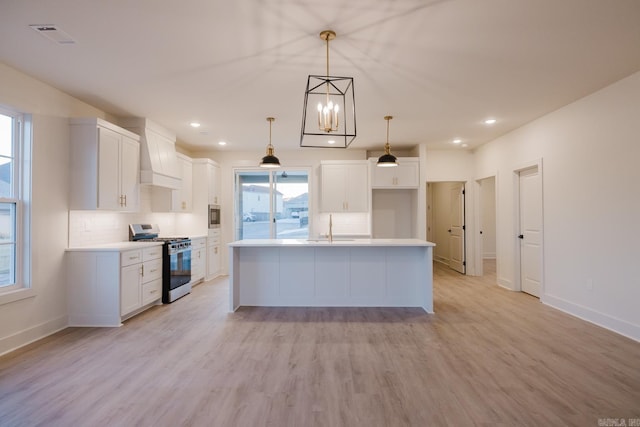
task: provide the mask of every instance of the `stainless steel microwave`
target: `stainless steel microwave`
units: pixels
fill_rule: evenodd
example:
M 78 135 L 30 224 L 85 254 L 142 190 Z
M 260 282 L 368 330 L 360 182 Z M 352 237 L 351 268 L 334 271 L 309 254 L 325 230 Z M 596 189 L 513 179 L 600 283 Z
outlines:
M 218 205 L 210 205 L 212 204 L 208 205 L 208 228 L 211 229 L 220 228 L 220 217 L 221 215 L 220 210 L 220 206 Z

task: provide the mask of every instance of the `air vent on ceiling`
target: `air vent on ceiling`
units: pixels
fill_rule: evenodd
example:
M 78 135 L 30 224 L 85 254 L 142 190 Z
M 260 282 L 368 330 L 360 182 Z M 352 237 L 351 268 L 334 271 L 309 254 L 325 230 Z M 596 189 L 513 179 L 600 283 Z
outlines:
M 47 38 L 59 44 L 75 44 L 76 42 L 71 36 L 59 28 L 55 25 L 36 25 L 34 24 L 29 26 L 36 31 Z

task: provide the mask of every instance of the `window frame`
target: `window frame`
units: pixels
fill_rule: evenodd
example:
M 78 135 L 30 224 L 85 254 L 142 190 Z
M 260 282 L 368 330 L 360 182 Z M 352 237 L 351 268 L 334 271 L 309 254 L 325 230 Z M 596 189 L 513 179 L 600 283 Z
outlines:
M 15 217 L 14 224 L 14 283 L 10 285 L 0 286 L 0 305 L 26 298 L 35 296 L 35 292 L 31 285 L 30 258 L 30 217 L 31 171 L 32 127 L 32 120 L 31 115 L 0 105 L 0 114 L 12 118 L 12 192 L 11 197 L 0 197 L 0 202 L 14 204 L 15 208 L 14 213 Z

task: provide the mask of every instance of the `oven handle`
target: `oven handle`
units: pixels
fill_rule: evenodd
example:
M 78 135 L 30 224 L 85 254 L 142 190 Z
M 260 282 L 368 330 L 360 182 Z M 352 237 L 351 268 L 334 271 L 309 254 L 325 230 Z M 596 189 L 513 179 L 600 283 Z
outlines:
M 191 247 L 189 247 L 187 248 L 169 249 L 168 252 L 169 255 L 172 255 L 182 253 L 189 251 L 191 251 Z

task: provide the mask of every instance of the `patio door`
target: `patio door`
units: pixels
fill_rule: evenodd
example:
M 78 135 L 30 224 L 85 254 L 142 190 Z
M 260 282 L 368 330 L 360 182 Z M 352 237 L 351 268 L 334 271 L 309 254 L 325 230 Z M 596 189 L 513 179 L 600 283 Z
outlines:
M 308 180 L 309 172 L 305 170 L 267 171 L 259 169 L 251 170 L 236 170 L 235 175 L 235 194 L 234 198 L 235 210 L 235 240 L 252 239 L 263 239 L 308 238 L 308 191 L 309 187 Z

